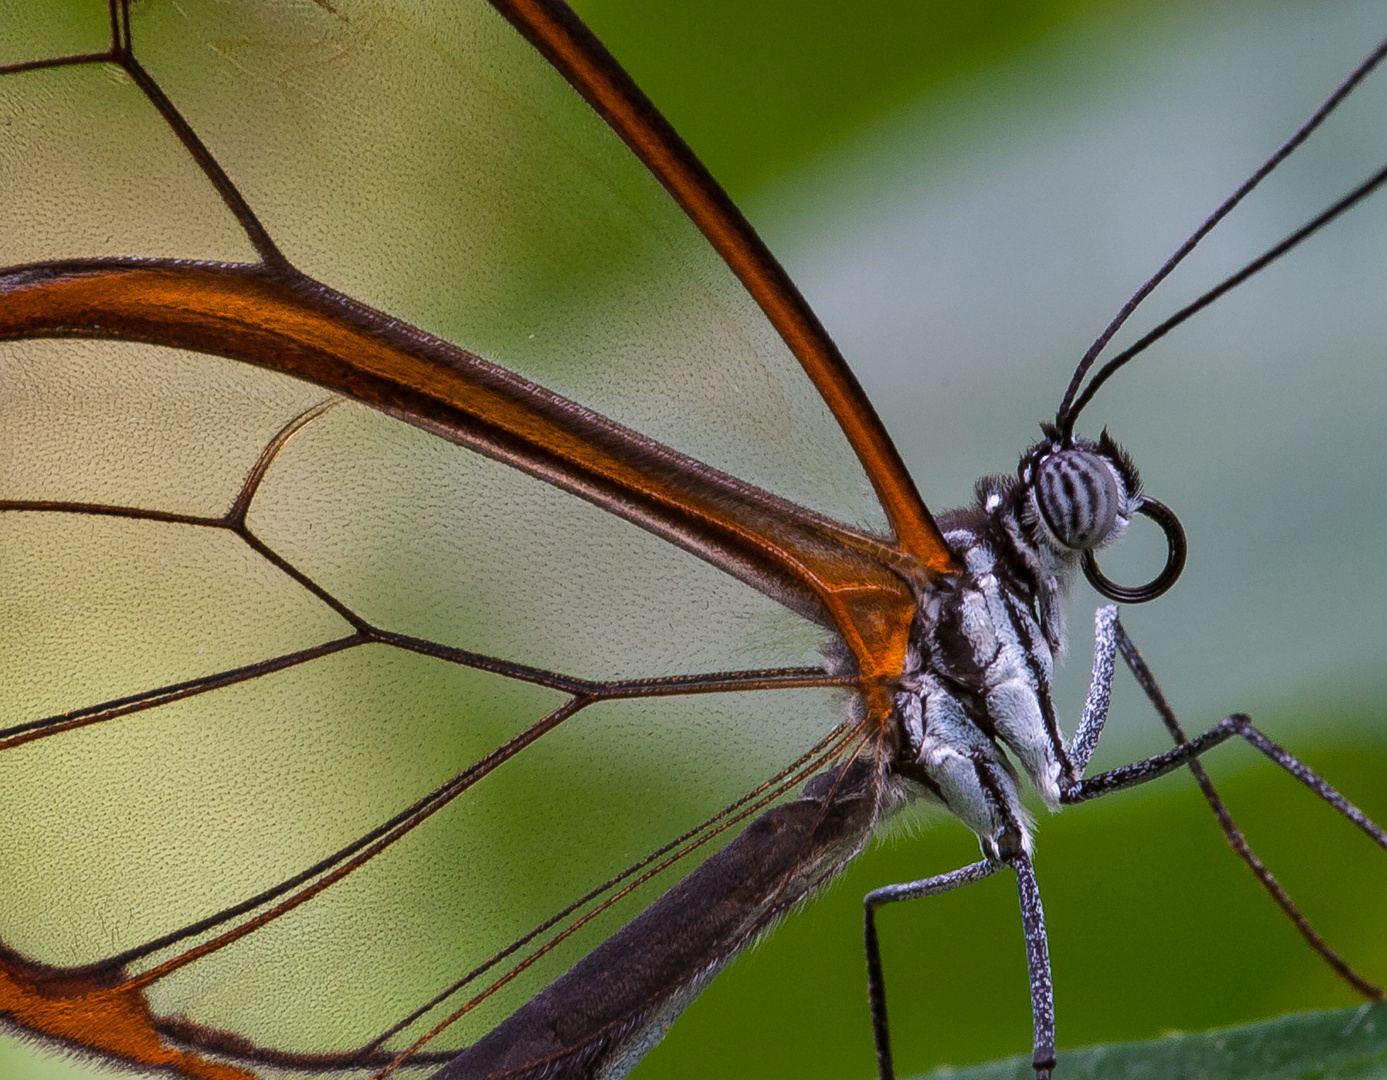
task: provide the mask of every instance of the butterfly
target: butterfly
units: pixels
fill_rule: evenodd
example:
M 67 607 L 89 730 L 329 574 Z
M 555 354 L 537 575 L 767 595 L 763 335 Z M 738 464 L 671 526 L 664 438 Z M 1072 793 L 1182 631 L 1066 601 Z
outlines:
M 319 68 L 330 69 L 336 61 L 338 67 L 344 64 L 342 52 L 334 53 L 330 46 L 323 46 L 322 42 L 314 42 L 306 44 L 290 40 L 286 42 L 276 42 L 278 48 L 292 60 L 297 61 L 297 64 L 286 64 L 286 71 L 275 80 L 270 80 L 270 86 L 280 97 L 297 98 L 301 100 L 312 100 L 313 90 L 318 89 L 312 79 Z M 503 291 L 503 301 L 513 306 L 507 311 L 520 312 L 525 317 L 533 317 L 533 295 L 544 294 L 545 305 L 558 304 L 555 297 L 565 297 L 565 288 L 575 291 L 581 291 L 581 283 L 575 284 L 565 277 L 565 269 L 561 262 L 555 272 L 556 281 L 545 281 L 539 284 L 529 281 L 502 280 L 498 285 L 498 291 Z M 755 622 L 761 619 L 761 624 L 753 628 L 750 645 L 746 646 L 746 654 L 753 654 L 756 646 L 761 646 L 766 653 L 774 652 L 775 646 L 780 646 L 785 644 L 774 640 L 776 635 L 785 635 L 785 630 L 777 627 L 774 616 L 766 616 L 763 610 L 744 611 L 739 609 L 733 622 Z M 336 421 L 348 411 L 337 405 L 321 415 L 309 415 L 313 406 L 320 402 L 305 402 L 304 410 L 294 416 L 303 417 L 302 435 L 295 430 L 291 439 L 286 436 L 284 453 L 289 453 L 305 442 L 314 431 L 332 421 Z M 228 64 L 244 64 L 244 55 L 253 50 L 248 49 L 244 39 L 233 32 L 226 32 L 215 40 L 216 47 L 215 54 L 226 55 Z M 526 595 L 523 582 L 506 581 L 497 591 L 505 593 L 505 601 L 514 610 L 522 604 L 521 597 L 539 604 L 545 601 L 546 595 L 536 599 Z M 331 172 L 325 167 L 320 173 L 307 177 L 301 184 L 302 189 L 310 191 L 330 190 L 334 177 L 326 174 Z M 777 475 L 777 463 L 773 462 L 761 463 L 757 467 L 766 471 L 767 480 L 762 481 L 774 491 L 776 482 L 793 482 L 793 477 L 788 481 Z M 634 384 L 638 384 L 642 373 L 635 369 L 635 372 L 626 372 L 621 379 L 621 395 L 634 394 Z M 848 502 L 836 503 L 823 503 L 839 517 L 849 517 L 853 515 Z M 672 394 L 671 387 L 678 387 L 678 378 L 666 378 L 662 377 L 657 386 L 659 390 L 656 396 Z M 101 933 L 116 937 L 129 932 L 128 927 L 114 926 L 104 926 L 99 928 Z M 609 746 L 603 746 L 593 752 L 602 765 L 610 765 L 608 754 L 613 753 Z M 552 389 L 561 376 L 555 373 L 548 373 L 539 381 Z M 601 379 L 594 387 L 584 387 L 582 393 L 590 398 L 594 395 L 601 395 L 602 390 Z M 232 127 L 232 134 L 225 136 L 234 141 L 234 121 L 224 116 L 214 116 L 215 121 Z M 293 136 L 302 139 L 311 139 L 316 133 L 304 128 L 293 131 Z M 818 642 L 811 642 L 807 645 L 803 641 L 791 643 L 791 647 L 797 647 L 804 652 L 809 652 Z M 491 345 L 494 349 L 516 348 L 516 341 L 506 341 Z M 473 610 L 481 609 L 488 601 L 484 593 L 473 602 Z M 749 721 L 744 717 L 737 717 L 734 728 L 749 729 Z M 716 447 L 711 451 L 701 448 L 699 452 L 706 460 L 716 458 Z M 246 391 L 242 391 L 245 397 L 253 399 L 264 392 L 256 388 Z M 800 496 L 804 502 L 814 505 L 814 499 L 823 497 L 821 493 L 817 495 L 812 493 L 808 496 Z M 602 653 L 601 646 L 594 647 L 594 642 L 586 641 L 582 644 L 594 653 Z M 669 795 L 662 787 L 660 794 L 650 793 L 648 799 L 654 802 L 662 793 L 666 800 Z M 401 145 L 407 147 L 413 145 L 406 135 L 414 133 L 401 133 Z M 427 607 L 427 600 L 423 598 L 411 598 L 409 602 L 419 604 L 420 607 Z M 676 430 L 674 435 L 670 435 L 669 441 L 674 443 L 677 438 L 688 437 L 688 433 L 680 433 Z M 808 466 L 796 459 L 795 466 L 799 469 L 812 471 L 814 466 Z M 181 222 L 178 231 L 186 236 L 189 226 L 189 222 Z M 499 548 L 505 548 L 514 538 L 506 533 L 506 540 L 498 543 Z M 638 739 L 621 739 L 620 744 L 624 747 L 630 747 L 633 741 L 638 743 Z M 354 273 L 360 273 L 364 277 L 369 277 L 370 269 L 355 268 Z M 381 591 L 388 592 L 399 586 L 394 582 L 387 586 L 381 586 Z M 634 597 L 638 582 L 622 582 L 631 589 Z M 540 555 L 552 557 L 552 550 L 545 550 L 538 555 L 530 557 L 537 560 Z M 258 510 L 268 501 L 257 494 Z M 377 477 L 376 484 L 398 482 L 393 476 L 386 482 Z M 521 801 L 534 798 L 533 794 L 523 794 L 517 797 Z M 603 286 L 609 290 L 617 287 L 608 281 L 603 281 Z M 398 453 L 402 456 L 408 455 L 409 448 L 399 448 Z M 390 26 L 383 24 L 385 29 L 381 29 L 380 36 L 385 37 Z M 536 337 L 540 337 L 542 330 L 526 331 Z M 312 54 L 308 46 L 318 47 L 320 53 Z M 592 315 L 591 323 L 601 323 L 601 319 Z M 287 134 L 279 133 L 280 140 L 291 139 Z M 499 528 L 498 523 L 490 522 L 487 528 Z M 687 751 L 676 755 L 682 759 L 687 758 Z M 649 725 L 649 720 L 636 722 L 637 729 L 644 722 Z M 520 343 L 519 348 L 522 353 L 528 346 Z M 512 326 L 507 328 L 512 331 L 512 338 L 517 335 Z M 658 590 L 652 585 L 648 592 L 654 593 Z M 363 470 L 360 476 L 365 483 L 366 474 Z M 592 818 L 577 815 L 585 822 Z M 559 610 L 563 610 L 562 603 L 555 603 Z M 581 392 L 573 391 L 573 397 L 578 397 Z M 338 452 L 337 460 L 346 460 Z M 727 634 L 724 628 L 719 630 L 721 635 Z M 764 645 L 767 639 L 771 639 L 770 646 Z M 834 498 L 838 498 L 841 492 L 834 492 Z M 639 772 L 646 765 L 642 763 L 641 767 L 634 771 Z M 599 330 L 589 330 L 588 333 L 596 334 Z M 603 377 L 610 377 L 608 373 L 599 373 Z M 144 14 L 137 7 L 136 15 Z M 534 349 L 542 349 L 542 345 L 535 345 Z M 652 338 L 646 337 L 641 340 L 647 342 Z M 644 596 L 643 600 L 649 600 L 652 596 Z M 746 417 L 737 417 L 741 419 L 750 422 Z M 529 341 L 534 339 L 526 337 L 523 341 Z M 412 492 L 413 497 L 417 498 L 417 492 Z M 334 165 L 340 165 L 340 161 L 334 161 Z M 608 412 L 616 412 L 616 410 L 608 408 Z M 630 613 L 623 613 L 625 617 L 630 617 Z M 785 474 L 792 470 L 782 469 Z M 841 715 L 841 713 L 828 713 L 832 715 Z M 520 316 L 516 316 L 517 322 L 520 322 Z M 417 467 L 417 463 L 413 463 L 411 467 Z M 603 614 L 595 610 L 593 614 Z M 193 218 L 197 218 L 197 214 L 192 214 Z M 659 747 L 651 752 L 657 756 L 655 752 Z M 265 136 L 262 131 L 258 136 Z M 842 506 L 849 506 L 845 511 Z M 616 240 L 624 240 L 623 236 Z M 312 234 L 312 228 L 307 231 Z M 575 300 L 573 306 L 578 306 Z M 571 372 L 568 377 L 574 377 Z M 545 222 L 545 227 L 550 224 Z M 781 462 L 781 467 L 786 463 Z M 507 150 L 513 150 L 512 146 Z M 314 491 L 320 491 L 319 487 Z

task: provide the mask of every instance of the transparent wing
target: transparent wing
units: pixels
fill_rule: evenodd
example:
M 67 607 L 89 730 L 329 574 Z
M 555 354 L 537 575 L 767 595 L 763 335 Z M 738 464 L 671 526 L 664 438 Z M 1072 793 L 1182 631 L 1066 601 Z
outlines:
M 888 569 L 887 518 L 842 428 L 772 322 L 665 190 L 539 54 L 488 6 L 152 4 L 126 10 L 92 3 L 4 20 L 0 232 L 0 480 L 0 680 L 0 1009 L 27 1029 L 138 1065 L 221 1079 L 307 1068 L 374 1073 L 449 1014 L 467 1012 L 404 1065 L 424 1070 L 498 1021 L 702 857 L 739 821 L 854 745 L 843 677 L 822 669 L 834 631 L 850 637 L 860 670 L 873 658 L 868 622 L 899 640 L 902 590 Z M 893 620 L 840 614 L 842 594 L 886 590 Z M 100 63 L 114 38 L 138 63 Z M 139 295 L 99 292 L 132 280 Z
M 886 525 L 864 473 L 831 415 L 772 326 L 687 217 L 606 125 L 499 15 L 482 2 L 458 5 L 350 7 L 140 4 L 131 15 L 139 59 L 197 131 L 295 267 L 356 299 L 465 346 L 652 438 L 808 507 L 878 530 Z M 107 69 L 87 66 L 14 78 L 5 93 L 26 127 L 8 161 L 9 220 L 4 249 L 7 263 L 94 254 L 246 259 L 246 240 L 155 111 Z M 53 220 L 54 194 L 42 177 L 71 175 L 75 157 L 87 163 L 67 191 L 70 211 Z M 107 18 L 103 6 L 93 4 L 94 39 Z M 51 105 L 42 111 L 23 104 L 31 95 Z M 154 199 L 162 210 L 153 222 L 146 209 Z

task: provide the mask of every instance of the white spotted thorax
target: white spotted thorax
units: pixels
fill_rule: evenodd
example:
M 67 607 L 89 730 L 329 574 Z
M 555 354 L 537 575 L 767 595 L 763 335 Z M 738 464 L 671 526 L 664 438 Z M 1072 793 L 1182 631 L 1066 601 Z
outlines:
M 1063 606 L 1084 554 L 1121 538 L 1140 502 L 1140 481 L 1130 459 L 1105 433 L 1097 442 L 1073 440 L 1066 446 L 1047 428 L 1047 439 L 1026 453 L 1016 476 L 987 476 L 976 485 L 976 504 L 940 516 L 945 540 L 964 569 L 931 582 L 920 594 L 906 677 L 895 700 L 900 728 L 898 772 L 945 806 L 977 834 L 985 855 L 1001 860 L 1018 851 L 1032 852 L 1030 822 L 1020 800 L 1019 778 L 1005 751 L 1013 754 L 1050 810 L 1058 809 L 1061 787 L 1078 780 L 1065 748 L 1051 695 L 1054 665 L 1067 649 Z

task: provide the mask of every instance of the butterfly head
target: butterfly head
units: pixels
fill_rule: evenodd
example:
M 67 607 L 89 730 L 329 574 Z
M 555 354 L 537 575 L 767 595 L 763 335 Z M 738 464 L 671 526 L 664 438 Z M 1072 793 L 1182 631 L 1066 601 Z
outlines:
M 1087 580 L 1102 594 L 1118 602 L 1138 603 L 1160 596 L 1173 584 L 1183 568 L 1186 552 L 1184 532 L 1173 512 L 1142 492 L 1139 475 L 1129 455 L 1104 431 L 1096 442 L 1065 435 L 1058 427 L 1042 425 L 1045 437 L 1022 456 L 1018 476 L 1025 493 L 1025 516 L 1032 522 L 1035 536 L 1058 556 L 1080 555 Z M 1137 513 L 1152 518 L 1166 533 L 1168 552 L 1166 565 L 1159 575 L 1146 585 L 1131 589 L 1111 583 L 1099 570 L 1093 552 L 1121 538 Z
M 1023 455 L 1018 473 L 1040 538 L 1057 553 L 1094 551 L 1122 537 L 1141 498 L 1139 476 L 1129 456 L 1104 431 L 1098 442 L 1060 438 L 1057 432 L 1047 429 L 1047 437 Z

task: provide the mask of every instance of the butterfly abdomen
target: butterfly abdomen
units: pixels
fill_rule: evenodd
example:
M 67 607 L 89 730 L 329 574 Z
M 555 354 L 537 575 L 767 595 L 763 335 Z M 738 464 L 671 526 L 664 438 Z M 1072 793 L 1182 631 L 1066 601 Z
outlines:
M 873 760 L 862 758 L 812 777 L 797 800 L 769 809 L 658 901 L 435 1075 L 435 1080 L 591 1080 L 619 1080 L 659 1041 L 681 1011 L 735 955 L 795 905 L 828 883 L 865 845 L 878 814 L 877 769 Z

